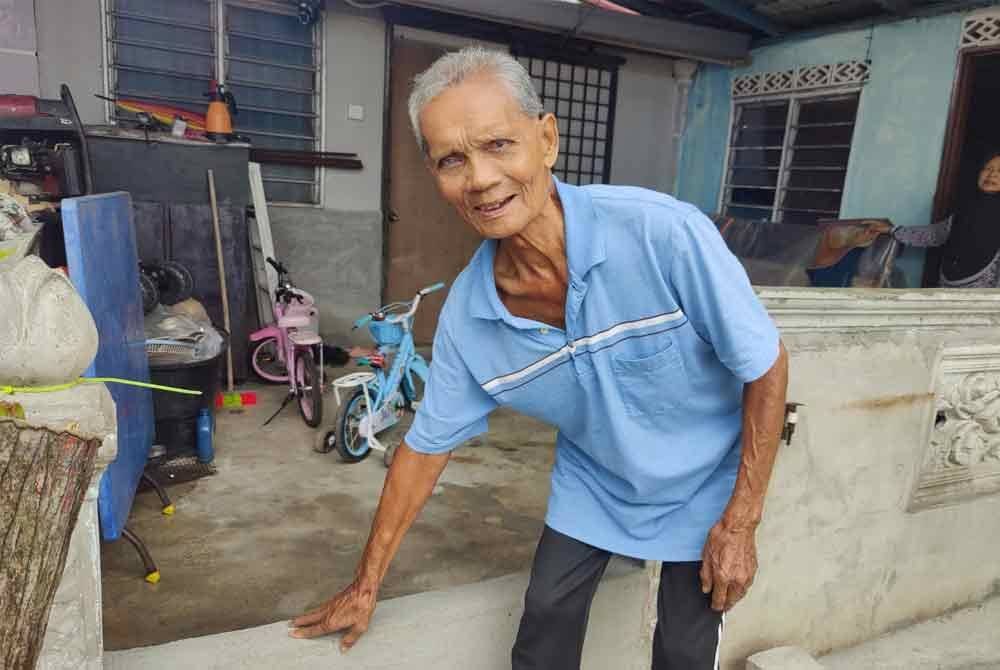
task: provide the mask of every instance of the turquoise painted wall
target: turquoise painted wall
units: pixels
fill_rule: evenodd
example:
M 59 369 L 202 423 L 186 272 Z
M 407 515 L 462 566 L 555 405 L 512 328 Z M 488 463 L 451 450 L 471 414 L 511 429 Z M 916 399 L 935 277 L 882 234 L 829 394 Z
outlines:
M 730 78 L 741 74 L 788 69 L 792 67 L 864 59 L 870 43 L 871 76 L 862 93 L 841 212 L 842 217 L 887 217 L 900 226 L 929 224 L 957 60 L 957 52 L 964 13 L 954 13 L 931 18 L 909 20 L 866 29 L 783 43 L 754 50 L 750 66 L 730 69 L 710 65 L 700 69 L 691 93 L 677 186 L 677 195 L 707 211 L 717 210 L 731 111 Z M 912 250 L 899 261 L 910 285 L 919 286 L 924 254 Z

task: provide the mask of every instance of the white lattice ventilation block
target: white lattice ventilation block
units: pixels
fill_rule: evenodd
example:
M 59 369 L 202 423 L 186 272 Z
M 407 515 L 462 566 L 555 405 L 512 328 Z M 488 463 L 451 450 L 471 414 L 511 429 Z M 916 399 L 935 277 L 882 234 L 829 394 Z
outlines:
M 1000 45 L 1000 8 L 990 8 L 990 9 L 970 14 L 964 22 L 961 44 L 962 48 Z
M 868 62 L 853 60 L 839 63 L 805 66 L 791 70 L 785 70 L 743 75 L 735 77 L 732 82 L 732 94 L 734 98 L 789 93 L 831 87 L 863 84 L 869 79 L 870 69 Z

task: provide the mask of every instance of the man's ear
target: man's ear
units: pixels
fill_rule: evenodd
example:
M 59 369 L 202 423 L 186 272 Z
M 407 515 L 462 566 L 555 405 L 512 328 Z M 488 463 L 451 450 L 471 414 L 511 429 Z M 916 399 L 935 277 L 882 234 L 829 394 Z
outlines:
M 560 139 L 558 126 L 556 118 L 552 113 L 546 113 L 539 119 L 541 138 L 543 145 L 543 161 L 547 168 L 552 169 L 556 162 L 559 152 L 559 145 Z

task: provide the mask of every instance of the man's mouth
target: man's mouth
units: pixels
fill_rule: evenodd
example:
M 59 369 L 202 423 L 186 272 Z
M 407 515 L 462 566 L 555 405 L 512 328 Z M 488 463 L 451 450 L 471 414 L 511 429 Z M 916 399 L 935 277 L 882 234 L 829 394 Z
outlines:
M 485 216 L 496 216 L 502 213 L 507 205 L 516 197 L 512 195 L 502 199 L 480 204 L 475 206 L 476 211 Z

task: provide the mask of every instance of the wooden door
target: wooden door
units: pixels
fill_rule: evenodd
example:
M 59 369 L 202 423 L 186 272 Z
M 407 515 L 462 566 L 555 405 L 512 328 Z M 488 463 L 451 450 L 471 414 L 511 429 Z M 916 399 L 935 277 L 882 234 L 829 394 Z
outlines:
M 384 301 L 411 299 L 420 288 L 441 281 L 450 284 L 472 256 L 481 239 L 440 196 L 411 131 L 407 103 L 413 78 L 428 67 L 446 50 L 442 47 L 397 37 L 392 47 L 390 99 L 389 202 L 387 237 L 387 265 Z M 432 339 L 446 290 L 429 296 L 422 304 L 414 325 L 415 338 L 418 344 L 428 344 Z

